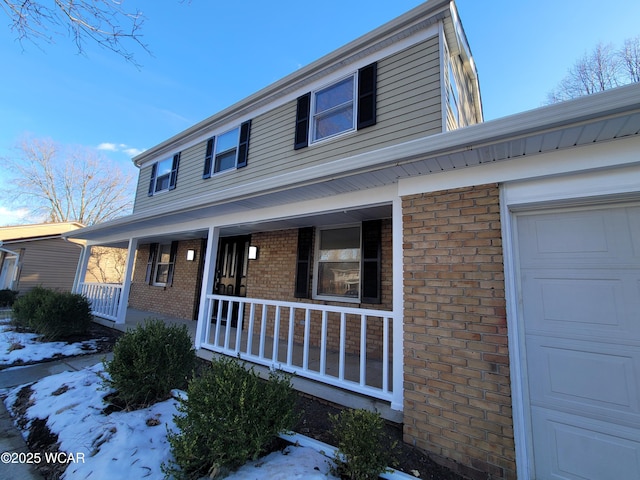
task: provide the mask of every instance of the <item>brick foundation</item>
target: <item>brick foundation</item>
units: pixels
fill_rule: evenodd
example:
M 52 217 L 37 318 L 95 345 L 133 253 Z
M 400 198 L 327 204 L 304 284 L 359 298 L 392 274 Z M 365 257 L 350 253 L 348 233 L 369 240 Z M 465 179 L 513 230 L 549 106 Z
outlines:
M 402 197 L 405 312 L 404 345 L 404 441 L 431 453 L 447 466 L 473 479 L 498 478 L 515 479 L 515 453 L 511 405 L 508 348 L 498 186 L 487 185 Z

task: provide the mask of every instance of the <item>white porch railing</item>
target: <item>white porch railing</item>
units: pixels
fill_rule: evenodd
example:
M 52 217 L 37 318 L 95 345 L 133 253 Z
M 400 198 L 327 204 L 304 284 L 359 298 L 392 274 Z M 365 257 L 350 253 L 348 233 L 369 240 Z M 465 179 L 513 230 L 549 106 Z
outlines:
M 90 302 L 93 315 L 102 317 L 116 322 L 123 285 L 119 284 L 91 283 L 83 283 L 80 284 L 80 293 L 84 295 Z
M 394 396 L 392 378 L 394 353 L 401 356 L 402 352 L 392 352 L 393 313 L 388 311 L 330 306 L 226 296 L 213 294 L 206 297 L 205 324 L 201 331 L 201 347 L 219 353 L 240 358 L 244 360 L 294 373 L 300 376 L 387 401 L 394 402 Z

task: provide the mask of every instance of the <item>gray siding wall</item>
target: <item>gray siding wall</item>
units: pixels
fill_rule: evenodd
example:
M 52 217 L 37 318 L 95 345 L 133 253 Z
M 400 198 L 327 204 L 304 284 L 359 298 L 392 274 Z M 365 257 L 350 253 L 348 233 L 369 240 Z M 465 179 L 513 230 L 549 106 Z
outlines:
M 19 252 L 24 247 L 24 252 L 19 261 L 20 269 L 18 284 L 15 288 L 21 295 L 26 293 L 36 286 L 40 286 L 61 291 L 71 291 L 81 251 L 81 247 L 61 239 L 47 239 L 43 240 L 20 243 L 12 243 L 10 247 L 13 251 Z
M 289 102 L 253 119 L 250 139 L 248 167 L 217 174 L 206 180 L 202 179 L 206 141 L 182 151 L 176 190 L 147 197 L 151 166 L 141 169 L 139 179 L 134 211 L 139 212 L 149 208 L 164 206 L 170 208 L 173 202 L 220 189 L 240 185 L 263 178 L 308 167 L 441 132 L 442 126 L 439 45 L 438 36 L 434 36 L 409 48 L 378 61 L 377 125 L 299 150 L 293 150 L 296 109 L 296 101 Z

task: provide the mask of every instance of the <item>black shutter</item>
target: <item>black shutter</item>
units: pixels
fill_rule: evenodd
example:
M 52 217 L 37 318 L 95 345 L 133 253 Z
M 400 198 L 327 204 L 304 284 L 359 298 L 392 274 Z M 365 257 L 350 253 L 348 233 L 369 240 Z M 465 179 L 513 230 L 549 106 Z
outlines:
M 151 243 L 149 247 L 150 248 L 147 266 L 145 279 L 145 283 L 149 284 L 153 284 L 153 269 L 158 249 L 158 243 Z
M 178 246 L 179 241 L 172 241 L 170 249 L 170 255 L 169 262 L 170 262 L 168 271 L 167 280 L 167 286 L 172 286 L 172 284 L 174 273 L 176 257 Z
M 151 171 L 151 176 L 149 185 L 148 196 L 152 196 L 154 192 L 157 168 L 157 163 L 153 163 Z
M 213 148 L 215 141 L 215 136 L 207 141 L 206 153 L 205 158 L 204 165 L 204 169 L 202 177 L 203 179 L 210 178 L 211 176 L 213 160 Z
M 296 274 L 294 298 L 309 298 L 309 285 L 311 266 L 311 255 L 313 240 L 313 227 L 307 227 L 298 229 L 298 240 L 297 255 Z
M 377 63 L 373 63 L 360 69 L 358 76 L 358 101 L 357 124 L 357 130 L 377 124 L 376 123 L 376 105 L 377 83 Z
M 361 303 L 381 303 L 381 220 L 371 220 L 362 223 L 362 250 L 361 254 L 362 268 Z
M 310 107 L 310 98 L 311 94 L 310 92 L 298 98 L 297 102 L 296 123 L 295 134 L 294 149 L 300 149 L 308 146 L 309 123 Z
M 239 140 L 238 153 L 237 168 L 245 167 L 248 162 L 248 153 L 250 132 L 251 124 L 251 120 L 242 123 L 240 130 L 240 136 Z
M 177 178 L 180 159 L 180 153 L 179 153 L 175 155 L 174 154 L 171 173 L 170 175 L 169 190 L 172 190 L 176 188 Z

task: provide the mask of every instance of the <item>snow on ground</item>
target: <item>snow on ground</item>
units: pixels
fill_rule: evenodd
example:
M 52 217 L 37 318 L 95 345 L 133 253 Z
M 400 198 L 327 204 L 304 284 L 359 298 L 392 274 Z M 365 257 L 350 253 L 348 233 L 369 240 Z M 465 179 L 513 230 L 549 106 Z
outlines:
M 91 367 L 78 371 L 61 373 L 44 378 L 32 384 L 31 406 L 27 410 L 28 423 L 22 433 L 27 439 L 29 426 L 34 419 L 47 419 L 47 426 L 58 438 L 60 445 L 56 458 L 46 458 L 44 452 L 31 452 L 40 455 L 40 461 L 52 460 L 68 464 L 62 478 L 67 480 L 102 479 L 117 480 L 134 478 L 165 479 L 160 466 L 172 459 L 166 429 L 175 429 L 173 415 L 177 413 L 177 400 L 171 399 L 138 411 L 104 413 L 104 397 L 112 392 L 103 386 L 102 379 L 106 374 L 103 363 Z M 230 480 L 270 479 L 275 480 L 302 479 L 335 479 L 329 473 L 331 460 L 312 448 L 291 445 L 281 452 L 275 452 L 254 462 L 249 462 L 226 478 Z M 56 357 L 91 353 L 95 351 L 95 341 L 70 344 L 62 342 L 38 342 L 35 334 L 14 332 L 8 324 L 8 320 L 0 320 L 0 366 L 7 366 L 19 362 L 35 362 Z M 23 385 L 9 390 L 5 402 L 6 407 L 15 416 L 12 408 Z M 175 396 L 185 393 L 176 391 Z M 24 348 L 15 349 L 18 344 Z
M 173 399 L 158 403 L 146 409 L 128 412 L 114 412 L 108 415 L 103 413 L 104 404 L 103 398 L 111 392 L 103 387 L 102 379 L 106 374 L 103 363 L 99 363 L 93 367 L 74 372 L 66 372 L 44 378 L 32 385 L 31 405 L 26 414 L 30 424 L 35 418 L 46 419 L 50 430 L 57 435 L 60 443 L 59 451 L 65 454 L 61 459 L 69 464 L 63 478 L 69 480 L 83 479 L 102 480 L 139 478 L 152 479 L 164 479 L 160 465 L 171 459 L 170 447 L 167 440 L 167 429 L 174 429 L 173 416 L 176 412 L 177 400 Z M 276 479 L 317 479 L 336 478 L 329 475 L 329 460 L 313 448 L 290 446 L 282 452 L 275 452 L 255 462 L 250 462 L 226 478 L 233 480 Z M 4 403 L 10 411 L 22 387 L 15 387 L 9 393 Z M 23 436 L 27 436 L 29 430 L 24 430 Z
M 74 343 L 58 342 L 42 342 L 38 341 L 39 335 L 32 333 L 17 332 L 8 324 L 9 320 L 5 319 L 0 321 L 0 366 L 4 367 L 17 364 L 36 362 L 61 356 L 70 356 L 94 353 L 97 351 L 97 345 L 95 340 Z

